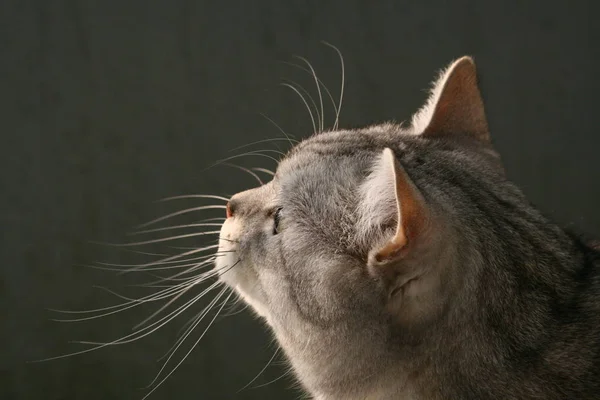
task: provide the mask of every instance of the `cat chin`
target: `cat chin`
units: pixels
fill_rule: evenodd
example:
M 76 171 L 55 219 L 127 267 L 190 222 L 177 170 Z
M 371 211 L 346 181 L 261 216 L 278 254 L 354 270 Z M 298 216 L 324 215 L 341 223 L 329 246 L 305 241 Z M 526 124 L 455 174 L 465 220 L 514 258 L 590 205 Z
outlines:
M 215 263 L 215 267 L 219 274 L 219 279 L 230 287 L 234 289 L 239 296 L 248 304 L 252 307 L 257 314 L 262 317 L 268 319 L 269 314 L 267 308 L 262 300 L 263 295 L 257 279 L 254 275 L 251 267 L 238 260 L 235 253 L 228 253 L 226 256 L 218 258 Z
M 234 233 L 236 228 L 233 224 L 226 221 L 222 227 L 220 235 L 218 254 L 215 261 L 215 268 L 219 275 L 219 279 L 233 289 L 246 303 L 250 305 L 259 316 L 269 320 L 269 314 L 264 299 L 265 297 L 262 291 L 259 280 L 254 268 L 241 259 L 237 251 L 237 244 L 233 241 L 236 235 Z

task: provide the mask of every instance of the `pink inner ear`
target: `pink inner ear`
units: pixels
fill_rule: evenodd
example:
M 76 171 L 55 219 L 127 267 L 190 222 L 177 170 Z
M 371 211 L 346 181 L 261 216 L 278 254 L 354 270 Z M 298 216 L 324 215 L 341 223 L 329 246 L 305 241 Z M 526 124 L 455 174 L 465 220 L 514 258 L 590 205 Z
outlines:
M 379 250 L 375 256 L 375 260 L 379 262 L 389 261 L 402 256 L 403 252 L 422 232 L 425 226 L 427 217 L 427 211 L 422 197 L 419 191 L 414 185 L 404 169 L 398 161 L 391 149 L 385 148 L 383 155 L 389 165 L 387 167 L 392 169 L 394 181 L 390 183 L 395 186 L 396 203 L 398 214 L 398 223 L 395 235 L 389 241 L 384 247 Z
M 403 235 L 399 235 L 397 234 L 387 245 L 377 252 L 374 259 L 378 262 L 383 262 L 387 260 L 390 260 L 398 256 L 407 243 L 406 237 Z
M 489 132 L 483 103 L 477 82 L 477 74 L 475 64 L 471 58 L 464 57 L 455 63 L 447 73 L 448 74 L 440 93 L 428 126 L 422 134 L 426 136 L 437 136 L 460 133 L 470 135 L 477 139 L 484 141 L 489 141 Z
M 230 206 L 230 202 L 227 202 L 226 207 L 226 217 L 229 218 L 233 216 L 233 213 Z

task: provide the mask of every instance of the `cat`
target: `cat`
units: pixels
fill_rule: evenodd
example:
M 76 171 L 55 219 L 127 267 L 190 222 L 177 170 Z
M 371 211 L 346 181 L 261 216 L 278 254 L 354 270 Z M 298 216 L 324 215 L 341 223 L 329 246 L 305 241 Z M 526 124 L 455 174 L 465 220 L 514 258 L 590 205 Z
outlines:
M 270 327 L 304 389 L 315 399 L 600 399 L 600 252 L 575 234 L 563 230 L 536 210 L 506 177 L 501 160 L 492 145 L 473 58 L 463 57 L 450 64 L 439 76 L 425 105 L 415 114 L 408 126 L 390 123 L 359 129 L 320 132 L 294 146 L 279 164 L 271 182 L 232 196 L 227 205 L 227 218 L 220 230 L 219 253 L 214 265 L 222 281 L 234 289 Z

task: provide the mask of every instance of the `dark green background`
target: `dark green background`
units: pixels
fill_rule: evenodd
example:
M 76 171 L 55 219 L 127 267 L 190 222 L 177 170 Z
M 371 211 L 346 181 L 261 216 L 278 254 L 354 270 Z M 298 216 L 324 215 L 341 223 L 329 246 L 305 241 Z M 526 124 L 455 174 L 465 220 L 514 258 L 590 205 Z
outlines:
M 600 234 L 600 169 L 598 165 L 599 26 L 597 1 L 490 2 L 478 1 L 147 1 L 5 0 L 0 2 L 0 177 L 1 274 L 0 287 L 0 399 L 140 399 L 146 392 L 139 388 L 149 383 L 162 365 L 155 361 L 169 349 L 186 317 L 140 341 L 71 358 L 36 364 L 26 362 L 82 349 L 69 340 L 112 340 L 127 333 L 156 308 L 148 307 L 103 319 L 71 324 L 49 321 L 61 316 L 45 308 L 87 309 L 114 305 L 119 300 L 92 286 L 101 285 L 132 296 L 140 289 L 126 286 L 149 279 L 138 274 L 120 275 L 81 267 L 95 261 L 130 262 L 134 255 L 90 244 L 89 240 L 124 242 L 132 226 L 179 208 L 207 202 L 154 203 L 158 198 L 188 193 L 231 193 L 255 185 L 251 177 L 229 166 L 202 171 L 215 160 L 244 150 L 228 150 L 256 140 L 282 136 L 260 113 L 267 114 L 291 134 L 302 138 L 311 133 L 310 119 L 296 94 L 279 85 L 283 78 L 297 81 L 315 94 L 310 77 L 281 61 L 295 61 L 294 54 L 307 57 L 334 94 L 339 90 L 340 68 L 335 52 L 319 43 L 324 39 L 338 46 L 345 56 L 347 85 L 340 125 L 350 127 L 391 119 L 406 120 L 425 98 L 424 90 L 436 71 L 458 55 L 473 54 L 478 64 L 493 137 L 510 175 L 534 202 L 557 220 L 596 235 Z M 299 395 L 285 378 L 261 388 L 238 390 L 255 377 L 276 349 L 263 325 L 246 311 L 217 321 L 187 360 L 150 399 L 295 399 Z M 286 371 L 280 363 L 268 367 L 254 385 L 265 384 Z M 241 165 L 274 166 L 267 158 L 240 159 Z M 331 124 L 333 111 L 326 109 Z

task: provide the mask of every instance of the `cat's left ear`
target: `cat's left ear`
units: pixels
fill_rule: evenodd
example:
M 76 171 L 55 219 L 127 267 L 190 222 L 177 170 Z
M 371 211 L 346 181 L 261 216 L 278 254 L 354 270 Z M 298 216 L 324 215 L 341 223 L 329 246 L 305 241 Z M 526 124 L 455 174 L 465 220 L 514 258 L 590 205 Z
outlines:
M 412 118 L 412 129 L 415 134 L 432 137 L 439 137 L 449 135 L 466 135 L 484 142 L 491 141 L 483 102 L 477 82 L 477 73 L 474 61 L 471 57 L 465 56 L 453 62 L 443 71 L 431 90 L 431 94 L 426 103 Z
M 381 265 L 393 262 L 404 255 L 424 234 L 428 223 L 428 211 L 423 197 L 395 156 L 391 149 L 387 148 L 382 153 L 380 167 L 388 169 L 386 176 L 392 178 L 387 182 L 393 187 L 395 200 L 395 208 L 397 212 L 397 223 L 395 234 L 379 248 L 373 250 L 369 256 L 369 264 L 374 265 Z

